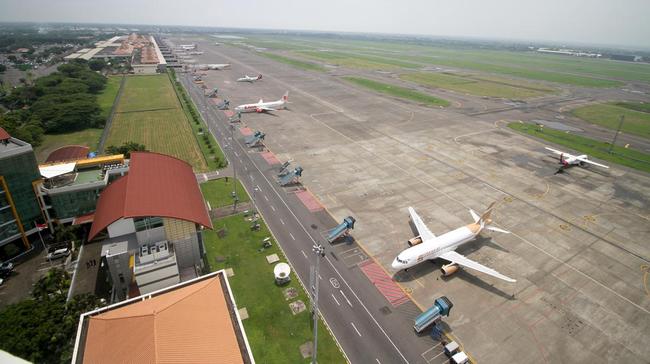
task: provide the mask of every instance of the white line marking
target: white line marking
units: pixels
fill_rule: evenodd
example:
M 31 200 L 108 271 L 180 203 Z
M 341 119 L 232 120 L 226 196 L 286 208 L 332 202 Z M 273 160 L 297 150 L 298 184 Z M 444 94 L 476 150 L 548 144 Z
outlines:
M 266 195 L 263 195 L 264 199 L 268 202 L 269 200 Z
M 342 290 L 339 290 L 344 299 L 345 299 L 350 306 L 351 307 L 352 307 L 352 303 L 350 301 L 347 297 Z
M 362 336 L 358 329 L 356 327 L 353 322 L 350 322 L 350 323 L 356 332 L 360 337 Z
M 285 225 L 285 223 L 281 218 L 280 220 L 281 224 Z
M 260 191 L 261 193 L 262 190 L 260 186 L 258 185 L 254 186 L 257 187 L 258 191 Z
M 290 237 L 294 240 L 296 240 L 294 236 L 290 233 L 289 232 Z
M 272 205 L 270 205 L 271 209 L 275 212 L 276 210 L 274 206 Z
M 338 305 L 340 306 L 340 303 L 339 302 L 333 294 L 331 294 L 332 297 L 337 304 Z
M 432 358 L 428 360 L 427 359 L 427 363 L 429 363 L 434 360 L 441 355 L 444 354 L 444 351 L 441 352 Z
M 382 364 L 381 363 L 377 357 L 376 359 L 375 359 L 378 364 Z
M 318 275 L 320 280 L 322 280 L 323 279 L 321 275 L 320 274 Z
M 308 259 L 308 258 L 305 252 L 303 251 L 305 250 L 301 250 L 301 252 L 306 259 Z

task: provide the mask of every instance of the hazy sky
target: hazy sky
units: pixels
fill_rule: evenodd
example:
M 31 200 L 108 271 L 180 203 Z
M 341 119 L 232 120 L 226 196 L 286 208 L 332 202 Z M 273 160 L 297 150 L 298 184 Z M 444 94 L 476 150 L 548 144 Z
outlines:
M 443 36 L 460 36 L 605 44 L 650 48 L 650 0 L 392 0 L 266 0 L 101 0 L 0 0 L 0 21 L 42 21 L 180 25 L 269 28 L 438 35 Z

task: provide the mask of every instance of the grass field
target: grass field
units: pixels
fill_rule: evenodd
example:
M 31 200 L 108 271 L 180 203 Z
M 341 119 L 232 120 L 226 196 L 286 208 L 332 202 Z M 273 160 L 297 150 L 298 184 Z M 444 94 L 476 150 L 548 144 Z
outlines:
M 514 122 L 507 124 L 510 128 L 529 135 L 569 148 L 596 158 L 626 166 L 631 168 L 650 173 L 650 154 L 645 153 L 632 149 L 616 146 L 613 149 L 612 154 L 608 153 L 610 143 L 598 141 L 573 134 L 548 128 L 538 127 L 540 126 L 524 123 Z
M 191 164 L 196 171 L 206 171 L 208 166 L 190 124 L 184 112 L 167 75 L 160 75 L 148 76 L 128 76 L 122 96 L 108 134 L 106 146 L 115 145 L 121 145 L 125 142 L 137 142 L 145 145 L 147 150 L 167 154 L 181 159 Z
M 61 147 L 69 145 L 82 145 L 90 147 L 90 151 L 96 151 L 103 131 L 103 129 L 90 128 L 81 131 L 59 134 L 47 134 L 43 135 L 43 140 L 40 146 L 36 147 L 35 150 L 37 161 L 40 163 L 44 162 L 45 160 L 51 152 Z
M 510 79 L 495 77 L 464 74 L 419 72 L 399 75 L 401 79 L 416 83 L 421 85 L 447 89 L 479 96 L 499 97 L 513 99 L 524 99 L 546 95 L 555 91 L 554 89 L 531 83 L 520 81 L 516 82 Z
M 449 106 L 449 102 L 445 100 L 409 89 L 368 79 L 356 77 L 343 77 L 343 79 L 360 86 L 380 93 L 416 102 L 429 106 L 443 106 L 441 107 Z
M 612 104 L 614 105 L 628 109 L 642 112 L 646 113 L 650 113 L 650 103 L 634 102 L 616 102 Z
M 326 71 L 326 68 L 316 64 L 295 59 L 286 57 L 271 53 L 263 52 L 258 54 L 276 61 L 287 64 L 300 69 L 311 71 L 315 71 L 322 72 Z
M 632 110 L 628 108 L 623 107 L 612 104 L 596 104 L 582 107 L 572 110 L 573 115 L 588 122 L 606 127 L 610 129 L 616 130 L 620 122 L 620 116 L 624 115 L 625 119 L 621 129 L 624 133 L 634 134 L 650 139 L 650 113 Z
M 101 116 L 105 121 L 108 117 L 114 102 L 118 92 L 122 77 L 118 76 L 108 76 L 107 79 L 107 83 L 104 89 L 97 97 L 98 102 L 101 110 Z
M 408 69 L 416 69 L 421 67 L 421 65 L 409 62 L 405 62 L 401 60 L 369 55 L 350 54 L 350 53 L 327 51 L 302 51 L 297 54 L 313 59 L 319 60 L 329 64 L 361 69 L 386 70 L 393 70 L 401 68 Z
M 299 283 L 295 273 L 291 273 L 292 282 L 279 288 L 274 282 L 273 266 L 266 262 L 265 256 L 274 253 L 281 257 L 281 261 L 287 261 L 273 239 L 272 247 L 261 252 L 262 239 L 272 236 L 262 221 L 260 231 L 251 231 L 249 222 L 241 214 L 214 220 L 214 231 L 205 231 L 204 236 L 208 262 L 212 271 L 231 267 L 235 273 L 229 280 L 238 308 L 246 307 L 250 317 L 243 321 L 244 326 L 256 363 L 310 363 L 311 358 L 303 359 L 298 347 L 311 340 L 312 336 L 308 297 Z M 322 363 L 346 363 L 330 334 L 319 320 L 318 361 Z M 307 305 L 307 310 L 293 316 L 288 304 L 299 299 Z M 289 287 L 296 289 L 299 295 L 294 299 L 286 300 L 282 292 Z M 225 229 L 225 236 L 220 238 L 216 232 Z M 219 201 L 208 199 L 213 206 Z M 218 256 L 223 258 L 222 263 L 215 260 Z
M 227 183 L 225 178 L 218 178 L 220 179 L 213 180 L 200 184 L 201 190 L 205 199 L 209 201 L 212 208 L 215 208 L 232 205 L 234 201 L 231 194 L 233 190 L 233 184 L 234 178 L 228 178 Z M 240 203 L 247 202 L 250 200 L 248 195 L 243 188 L 239 181 L 237 181 L 237 195 L 239 198 Z

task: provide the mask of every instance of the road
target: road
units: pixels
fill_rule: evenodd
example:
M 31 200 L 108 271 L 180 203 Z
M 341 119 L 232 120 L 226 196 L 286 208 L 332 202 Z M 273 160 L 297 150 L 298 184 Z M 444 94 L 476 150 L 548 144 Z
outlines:
M 337 224 L 327 213 L 314 214 L 310 212 L 292 192 L 279 186 L 275 179 L 276 170 L 267 164 L 261 156 L 244 146 L 243 137 L 237 128 L 231 129 L 224 114 L 206 100 L 202 90 L 192 83 L 189 74 L 179 74 L 180 79 L 198 107 L 211 132 L 223 148 L 231 167 L 247 190 L 304 286 L 309 283 L 309 267 L 315 258 L 311 247 L 318 242 L 326 247 L 326 256 L 322 259 L 320 267 L 320 294 L 319 304 L 321 313 L 351 363 L 434 363 L 433 358 L 439 360 L 444 359 L 444 355 L 438 356 L 441 347 L 427 336 L 419 337 L 412 330 L 413 318 L 421 312 L 410 300 L 396 307 L 391 306 L 359 268 L 358 263 L 369 259 L 354 242 L 331 246 L 323 238 L 323 233 Z

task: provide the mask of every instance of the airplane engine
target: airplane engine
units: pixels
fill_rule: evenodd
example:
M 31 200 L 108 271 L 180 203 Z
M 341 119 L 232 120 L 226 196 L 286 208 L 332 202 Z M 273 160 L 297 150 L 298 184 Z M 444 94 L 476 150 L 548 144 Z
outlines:
M 442 275 L 446 277 L 450 276 L 457 272 L 459 269 L 459 268 L 458 264 L 452 263 L 451 264 L 447 264 L 442 266 L 441 269 Z
M 408 240 L 408 245 L 411 246 L 411 247 L 419 244 L 422 243 L 422 240 L 420 236 L 416 236 Z
M 257 108 L 256 111 L 258 113 L 262 113 L 264 110 L 260 108 Z

